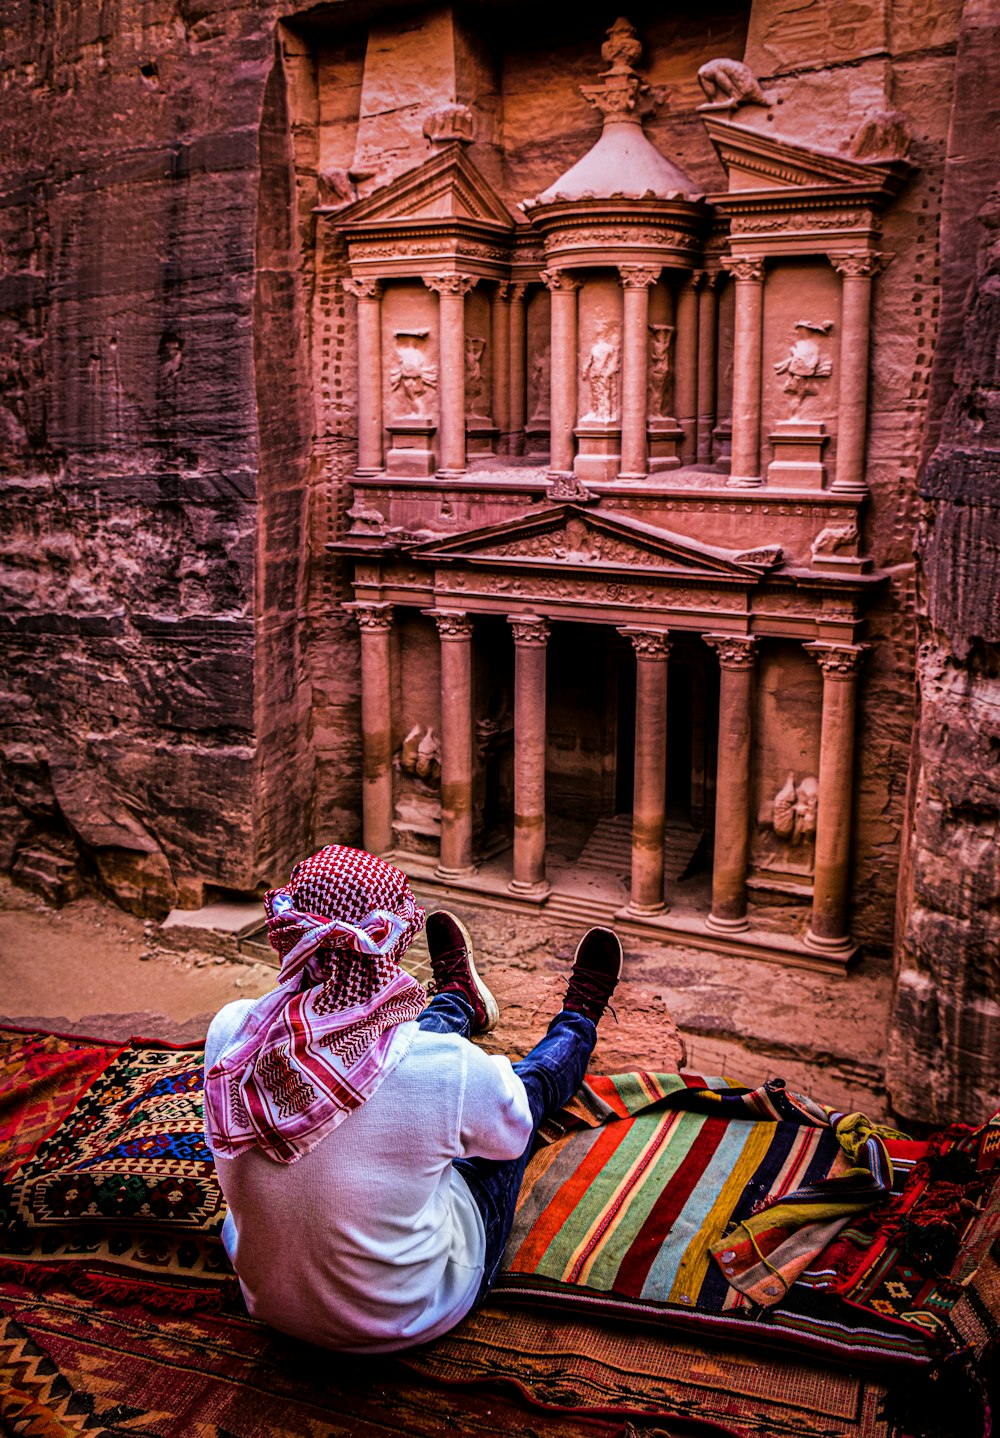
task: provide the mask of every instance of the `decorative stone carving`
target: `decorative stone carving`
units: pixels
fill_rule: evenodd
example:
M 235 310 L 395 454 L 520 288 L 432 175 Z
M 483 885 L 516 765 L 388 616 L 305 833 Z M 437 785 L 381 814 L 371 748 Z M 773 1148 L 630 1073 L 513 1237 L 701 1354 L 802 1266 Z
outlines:
M 473 631 L 473 620 L 466 614 L 442 611 L 433 611 L 433 615 L 441 641 L 463 641 L 471 638 Z
M 350 534 L 381 535 L 385 533 L 385 516 L 376 508 L 365 504 L 361 496 L 356 496 L 351 507 L 347 512 L 347 516 L 351 523 Z
M 391 629 L 393 616 L 393 606 L 389 604 L 381 604 L 374 605 L 360 604 L 348 604 L 343 607 L 352 612 L 360 629 L 371 631 L 387 631 Z
M 546 492 L 547 498 L 562 502 L 569 501 L 584 503 L 591 501 L 595 496 L 579 480 L 573 472 L 564 472 L 552 471 L 549 476 L 549 482 Z
M 332 208 L 344 208 L 358 198 L 356 185 L 350 171 L 340 168 L 334 168 L 317 174 L 318 199 L 322 206 Z
M 590 388 L 590 406 L 588 412 L 582 416 L 581 422 L 601 421 L 606 422 L 614 420 L 618 413 L 618 379 L 621 367 L 621 339 L 618 327 L 602 320 L 597 327 L 597 335 L 591 346 L 589 355 L 581 373 L 581 378 Z
M 365 278 L 351 278 L 343 280 L 343 285 L 345 292 L 360 300 L 377 300 L 381 298 L 383 293 L 383 286 L 382 281 L 376 278 L 363 277 Z
M 904 160 L 910 151 L 912 139 L 908 118 L 901 112 L 896 110 L 871 111 L 862 122 L 852 139 L 849 148 L 849 154 L 854 159 L 866 161 Z
M 623 287 L 630 288 L 648 289 L 657 282 L 661 271 L 656 267 L 637 265 L 624 265 L 618 267 Z
M 513 633 L 515 644 L 530 647 L 544 647 L 547 643 L 550 631 L 549 622 L 544 618 L 539 616 L 513 615 L 508 617 Z
M 478 284 L 478 277 L 453 273 L 425 275 L 421 277 L 424 285 L 439 295 L 465 296 Z
M 650 335 L 650 352 L 648 366 L 647 395 L 648 417 L 654 419 L 670 417 L 669 397 L 672 375 L 672 342 L 675 331 L 674 326 L 665 324 L 652 324 L 647 327 Z
M 468 415 L 477 418 L 487 418 L 485 399 L 485 385 L 483 373 L 483 359 L 486 348 L 486 340 L 481 335 L 465 335 L 465 391 L 466 411 Z
M 811 554 L 813 558 L 823 555 L 833 555 L 842 551 L 853 550 L 859 539 L 858 527 L 853 523 L 826 526 L 816 537 L 811 544 Z
M 430 113 L 425 120 L 423 130 L 425 137 L 433 144 L 446 144 L 456 142 L 467 144 L 474 140 L 474 116 L 470 106 L 459 103 L 453 103 L 444 105 Z
M 815 658 L 826 678 L 836 681 L 855 681 L 863 656 L 867 649 L 868 645 L 834 645 L 816 641 L 804 644 L 803 648 Z
M 558 290 L 563 291 L 574 291 L 580 289 L 580 281 L 564 270 L 542 270 L 539 275 L 549 292 Z
M 855 278 L 859 277 L 874 278 L 885 268 L 891 257 L 885 254 L 876 252 L 858 252 L 860 253 L 834 254 L 829 255 L 830 261 L 836 271 L 846 278 Z
M 437 367 L 431 363 L 423 347 L 429 333 L 427 329 L 408 331 L 395 331 L 397 361 L 390 371 L 390 386 L 398 401 L 398 418 L 424 418 L 427 414 L 426 404 L 428 395 L 437 388 L 438 374 Z
M 774 567 L 781 563 L 783 556 L 783 548 L 777 544 L 739 552 L 734 555 L 734 562 L 761 565 L 768 568 Z
M 703 640 L 718 653 L 720 668 L 744 670 L 753 668 L 756 662 L 757 640 L 751 636 L 712 635 L 706 633 Z
M 727 109 L 734 110 L 745 104 L 766 106 L 770 103 L 750 68 L 742 62 L 721 57 L 712 60 L 701 66 L 697 73 L 699 82 L 706 97 L 706 103 L 698 107 L 702 111 Z
M 631 640 L 638 660 L 664 660 L 668 658 L 671 650 L 670 634 L 662 631 L 648 631 L 635 629 L 628 627 L 620 627 L 618 633 Z
M 435 787 L 440 781 L 440 742 L 430 727 L 424 729 L 418 723 L 410 731 L 405 738 L 401 747 L 399 766 L 402 773 L 419 779 L 430 787 Z
M 818 780 L 813 776 L 807 776 L 796 786 L 793 772 L 789 772 L 785 783 L 773 800 L 771 827 L 777 838 L 798 845 L 815 839 L 819 789 Z
M 722 267 L 732 274 L 737 281 L 745 282 L 762 283 L 764 278 L 764 262 L 763 258 L 724 256 L 721 260 Z
M 828 336 L 834 326 L 832 321 L 815 322 L 803 320 L 794 325 L 794 339 L 786 356 L 774 364 L 775 373 L 786 376 L 782 391 L 792 397 L 792 414 L 796 415 L 806 398 L 819 393 L 819 380 L 829 378 L 832 372 L 832 361 L 821 349 L 817 336 Z
M 640 124 L 643 118 L 655 112 L 665 96 L 664 90 L 651 88 L 635 71 L 634 65 L 642 56 L 642 43 L 634 26 L 622 16 L 609 29 L 601 51 L 602 57 L 610 68 L 602 74 L 600 85 L 580 86 L 583 97 L 611 122 Z
M 546 345 L 544 349 L 532 357 L 530 368 L 530 393 L 532 397 L 531 409 L 528 418 L 528 424 L 548 424 L 550 416 L 551 376 L 551 355 L 550 346 Z

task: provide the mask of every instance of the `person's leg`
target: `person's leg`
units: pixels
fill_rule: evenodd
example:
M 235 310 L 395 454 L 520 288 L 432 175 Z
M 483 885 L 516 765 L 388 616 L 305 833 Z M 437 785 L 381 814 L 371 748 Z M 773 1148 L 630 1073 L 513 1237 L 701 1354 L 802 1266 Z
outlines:
M 467 1038 L 471 1037 L 474 1016 L 472 1004 L 462 995 L 456 992 L 449 991 L 436 994 L 416 1020 L 418 1027 L 426 1031 L 438 1033 L 457 1033 Z

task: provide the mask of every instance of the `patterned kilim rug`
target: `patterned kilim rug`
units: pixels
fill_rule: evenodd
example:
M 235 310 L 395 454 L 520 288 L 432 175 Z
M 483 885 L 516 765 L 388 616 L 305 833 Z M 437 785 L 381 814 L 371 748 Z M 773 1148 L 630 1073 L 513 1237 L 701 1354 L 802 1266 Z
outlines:
M 921 1145 L 876 1135 L 774 1085 L 752 1093 L 696 1076 L 638 1074 L 592 1080 L 549 1133 L 528 1171 L 498 1301 L 426 1351 L 407 1356 L 405 1370 L 447 1384 L 513 1382 L 532 1402 L 618 1422 L 670 1417 L 670 1433 L 881 1435 L 874 1402 L 890 1365 L 921 1375 L 944 1353 L 983 1361 L 998 1335 L 994 1248 L 1000 1207 L 1000 1126 L 956 1128 Z M 288 1394 L 276 1378 L 298 1346 L 248 1320 L 217 1237 L 224 1211 L 201 1130 L 201 1052 L 136 1043 L 121 1048 L 7 1032 L 0 1034 L 0 1143 L 16 1156 L 0 1201 L 0 1264 L 9 1401 L 63 1414 L 62 1426 L 13 1429 L 45 1435 L 94 1430 L 95 1406 L 136 1405 L 144 1417 L 121 1429 L 168 1435 L 326 1432 L 283 1410 Z M 253 1383 L 280 1407 L 286 1426 L 252 1427 L 235 1395 Z M 203 1428 L 185 1427 L 184 1403 L 227 1414 Z M 873 1369 L 866 1381 L 826 1370 L 831 1358 Z M 49 1365 L 64 1381 L 63 1398 L 36 1391 Z M 357 1371 L 328 1354 L 312 1354 L 325 1374 Z M 81 1429 L 64 1426 L 74 1402 L 91 1414 Z M 328 1387 L 305 1403 L 339 1405 Z M 495 1430 L 400 1427 L 399 1432 Z M 621 1318 L 646 1325 L 623 1333 Z M 648 1325 L 672 1330 L 669 1344 Z M 134 1374 L 123 1387 L 108 1374 Z

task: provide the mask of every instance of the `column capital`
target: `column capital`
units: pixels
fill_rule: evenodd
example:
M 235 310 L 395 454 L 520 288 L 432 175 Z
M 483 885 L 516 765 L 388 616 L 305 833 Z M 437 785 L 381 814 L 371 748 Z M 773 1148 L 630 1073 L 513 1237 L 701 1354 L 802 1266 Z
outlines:
M 814 657 L 820 666 L 825 679 L 844 682 L 852 682 L 856 679 L 863 657 L 869 646 L 864 644 L 852 645 L 833 644 L 821 641 L 804 643 L 803 648 Z
M 885 253 L 864 251 L 844 254 L 830 253 L 827 257 L 835 270 L 845 278 L 855 278 L 860 277 L 872 279 L 882 272 L 892 260 L 893 255 Z
M 523 282 L 510 282 L 508 298 L 511 304 L 523 302 L 527 289 L 527 284 Z
M 639 265 L 620 265 L 618 268 L 622 286 L 627 289 L 637 289 L 648 290 L 658 281 L 662 269 L 658 267 Z
M 476 286 L 479 277 L 455 273 L 441 273 L 420 276 L 424 285 L 441 296 L 447 295 L 464 297 Z
M 553 269 L 540 271 L 540 279 L 551 292 L 559 291 L 574 292 L 579 289 L 581 282 L 564 270 Z
M 510 300 L 514 287 L 511 281 L 502 280 L 495 283 L 491 298 L 494 303 L 506 303 Z
M 343 285 L 345 292 L 360 300 L 376 301 L 381 299 L 383 292 L 383 282 L 377 277 L 352 277 L 344 280 Z
M 513 632 L 515 644 L 524 647 L 545 647 L 550 633 L 549 621 L 542 616 L 516 614 L 507 616 Z
M 703 268 L 692 272 L 692 281 L 701 290 L 710 291 L 716 288 L 721 278 L 721 271 L 717 269 Z
M 704 634 L 702 639 L 718 653 L 720 668 L 730 670 L 748 670 L 753 668 L 756 661 L 757 641 L 755 637 L 717 634 Z
M 721 260 L 722 267 L 735 277 L 737 281 L 759 284 L 763 282 L 765 261 L 763 257 L 741 256 L 723 256 Z
M 473 619 L 463 612 L 449 611 L 434 609 L 425 609 L 420 612 L 435 619 L 441 641 L 463 641 L 471 637 L 473 630 Z
M 619 633 L 631 640 L 638 660 L 659 660 L 668 658 L 671 650 L 669 632 L 654 630 L 645 630 L 628 626 L 618 628 Z
M 349 602 L 342 605 L 343 609 L 352 614 L 362 631 L 387 631 L 391 628 L 393 617 L 393 605 L 389 603 L 368 604 L 357 602 Z

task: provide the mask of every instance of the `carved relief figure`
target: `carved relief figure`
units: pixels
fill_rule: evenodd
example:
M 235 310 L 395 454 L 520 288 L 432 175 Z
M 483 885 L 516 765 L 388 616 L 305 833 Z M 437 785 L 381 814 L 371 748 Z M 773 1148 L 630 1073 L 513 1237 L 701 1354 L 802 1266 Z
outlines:
M 818 555 L 833 555 L 843 550 L 853 549 L 859 538 L 857 526 L 853 523 L 827 526 L 814 539 L 811 546 L 811 554 L 814 558 Z
M 751 69 L 743 62 L 721 57 L 712 60 L 701 66 L 698 72 L 698 79 L 708 101 L 699 109 L 734 109 L 746 104 L 768 105 L 768 101 Z
M 648 413 L 650 418 L 661 418 L 669 416 L 668 397 L 672 375 L 671 344 L 675 327 L 664 324 L 648 325 L 651 340 L 648 376 Z
M 890 160 L 906 158 L 912 142 L 912 137 L 908 119 L 903 113 L 894 110 L 872 111 L 867 115 L 853 137 L 849 149 L 851 157 L 860 160 Z
M 806 776 L 797 787 L 793 775 L 790 771 L 782 788 L 774 798 L 772 827 L 776 837 L 798 845 L 810 841 L 815 837 L 818 802 L 818 782 L 815 777 Z
M 437 367 L 430 363 L 423 347 L 429 334 L 427 330 L 399 331 L 395 332 L 397 362 L 390 371 L 390 383 L 392 391 L 399 396 L 400 406 L 397 417 L 423 417 L 428 413 L 425 407 L 427 395 L 437 387 Z
M 819 393 L 818 380 L 828 378 L 832 372 L 832 362 L 820 347 L 818 336 L 828 336 L 833 327 L 833 322 L 798 321 L 794 327 L 794 338 L 786 356 L 774 365 L 775 373 L 786 376 L 782 391 L 792 397 L 792 414 L 796 415 L 806 398 Z
M 548 424 L 550 417 L 550 347 L 546 346 L 543 350 L 536 354 L 531 358 L 529 393 L 531 397 L 531 406 L 528 418 L 529 423 Z
M 483 369 L 482 363 L 487 341 L 480 336 L 468 335 L 465 340 L 465 386 L 466 408 L 468 414 L 477 417 L 486 417 Z
M 440 781 L 440 742 L 429 727 L 424 732 L 418 723 L 410 731 L 404 739 L 401 748 L 399 766 L 402 773 L 418 779 L 429 787 L 435 787 Z
M 582 418 L 588 420 L 611 421 L 617 416 L 617 382 L 621 361 L 621 343 L 617 328 L 602 320 L 598 325 L 596 338 L 591 347 L 590 353 L 582 372 L 582 378 L 590 387 L 590 408 Z

